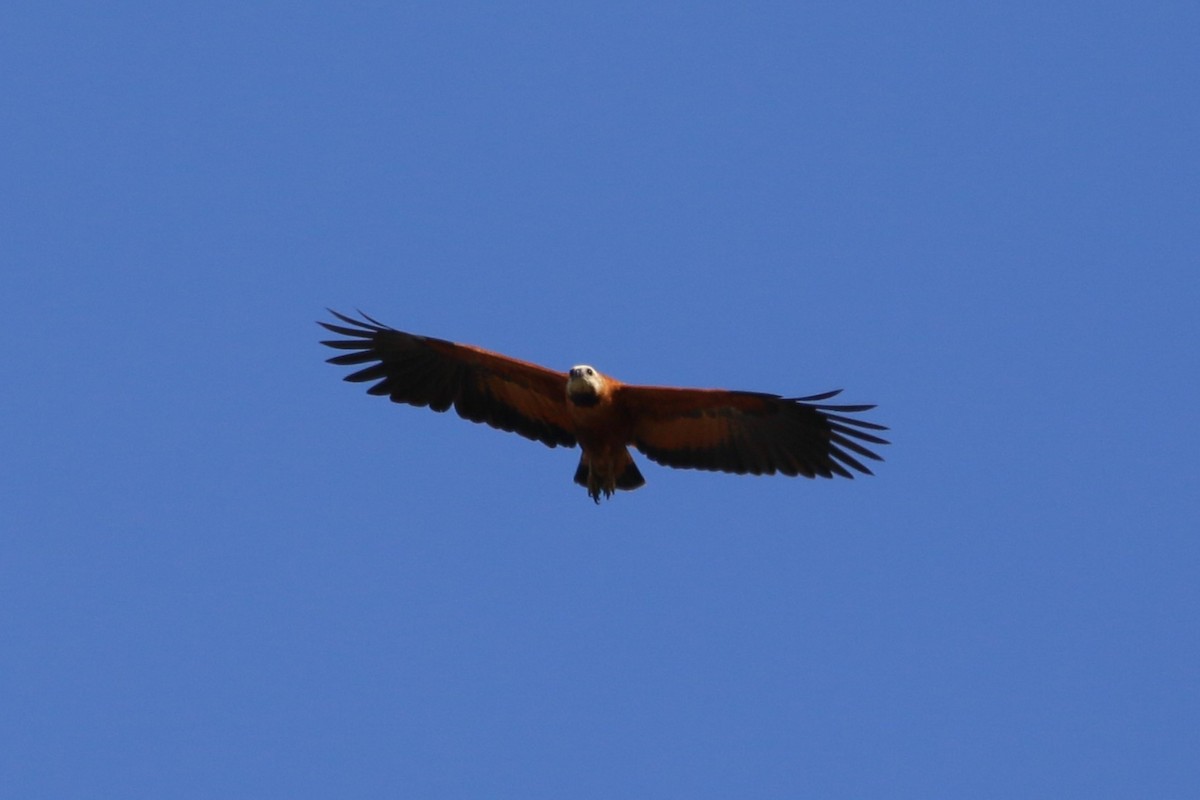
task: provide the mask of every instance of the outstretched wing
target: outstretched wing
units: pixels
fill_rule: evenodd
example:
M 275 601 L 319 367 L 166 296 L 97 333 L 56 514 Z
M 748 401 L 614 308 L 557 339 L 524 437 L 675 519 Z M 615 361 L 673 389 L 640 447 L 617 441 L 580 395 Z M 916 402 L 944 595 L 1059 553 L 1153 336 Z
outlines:
M 363 314 L 361 321 L 330 310 L 345 325 L 319 322 L 325 329 L 348 338 L 322 341 L 326 346 L 350 352 L 327 359 L 331 363 L 344 366 L 364 364 L 368 366 L 345 377 L 350 382 L 376 382 L 367 390 L 369 394 L 389 397 L 394 402 L 427 407 L 442 413 L 452 406 L 461 418 L 519 434 L 550 446 L 574 446 L 576 441 L 565 404 L 566 374 L 468 345 L 397 331 Z
M 754 474 L 774 474 L 853 478 L 847 467 L 864 474 L 872 473 L 859 459 L 883 460 L 862 443 L 881 445 L 889 442 L 868 432 L 886 430 L 884 426 L 843 415 L 870 410 L 874 405 L 829 405 L 821 403 L 838 394 L 840 390 L 799 398 L 748 392 L 633 386 L 619 387 L 620 402 L 633 419 L 633 444 L 650 459 L 666 466 Z

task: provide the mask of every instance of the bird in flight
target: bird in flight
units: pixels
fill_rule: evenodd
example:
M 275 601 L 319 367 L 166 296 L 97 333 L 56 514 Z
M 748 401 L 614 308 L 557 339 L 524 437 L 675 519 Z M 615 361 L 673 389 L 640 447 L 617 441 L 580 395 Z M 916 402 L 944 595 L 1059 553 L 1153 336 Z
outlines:
M 649 459 L 665 466 L 747 474 L 853 478 L 853 472 L 873 474 L 859 459 L 883 460 L 864 444 L 889 444 L 869 431 L 884 431 L 887 427 L 846 415 L 868 411 L 875 406 L 825 404 L 842 390 L 795 398 L 757 392 L 630 385 L 616 380 L 585 364 L 560 372 L 477 347 L 395 330 L 364 314 L 358 320 L 331 310 L 339 323 L 319 322 L 326 330 L 344 337 L 321 342 L 345 353 L 327 359 L 337 366 L 366 366 L 344 377 L 349 382 L 372 383 L 367 393 L 444 413 L 452 406 L 461 418 L 518 434 L 551 447 L 580 445 L 581 457 L 574 478 L 596 503 L 620 490 L 637 489 L 646 483 L 628 449 L 632 445 Z

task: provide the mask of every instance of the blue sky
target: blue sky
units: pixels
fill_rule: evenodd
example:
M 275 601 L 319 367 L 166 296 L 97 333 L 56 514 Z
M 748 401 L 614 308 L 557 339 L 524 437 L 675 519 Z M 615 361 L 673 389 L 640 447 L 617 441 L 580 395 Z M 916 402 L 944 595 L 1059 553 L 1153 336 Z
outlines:
M 1190 797 L 1200 785 L 1200 554 L 1197 493 L 1200 218 L 1200 13 L 1194 3 L 924 4 L 176 4 L 12 3 L 0 16 L 3 332 L 0 439 L 0 794 L 15 797 Z M 639 458 L 648 486 L 596 507 L 571 480 L 578 454 L 367 396 L 326 363 L 316 324 L 326 308 L 362 309 L 399 328 L 477 344 L 560 369 L 584 361 L 626 381 L 807 394 L 843 386 L 847 402 L 875 402 L 893 441 L 873 479 L 808 481 L 667 470 Z

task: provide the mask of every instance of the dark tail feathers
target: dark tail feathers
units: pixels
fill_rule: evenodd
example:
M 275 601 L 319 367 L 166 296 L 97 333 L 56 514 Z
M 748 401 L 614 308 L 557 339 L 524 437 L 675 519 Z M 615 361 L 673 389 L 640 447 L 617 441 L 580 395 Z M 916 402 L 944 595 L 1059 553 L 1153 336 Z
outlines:
M 615 483 L 615 488 L 623 490 L 633 490 L 645 485 L 645 480 L 632 457 L 627 455 L 627 460 L 622 471 L 617 477 Z M 574 477 L 574 482 L 585 487 L 589 487 L 589 467 L 582 456 Z

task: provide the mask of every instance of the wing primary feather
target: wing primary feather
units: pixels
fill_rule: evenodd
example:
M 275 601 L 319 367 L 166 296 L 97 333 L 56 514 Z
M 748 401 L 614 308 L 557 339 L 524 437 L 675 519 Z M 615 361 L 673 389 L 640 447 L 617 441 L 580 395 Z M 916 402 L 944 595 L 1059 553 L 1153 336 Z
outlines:
M 883 431 L 890 430 L 887 426 L 859 419 L 845 417 L 833 414 L 826 414 L 823 416 L 832 421 L 869 429 Z
M 883 445 L 890 444 L 889 441 L 857 429 L 848 427 L 839 423 L 833 423 L 829 425 L 830 430 L 876 444 Z
M 327 309 L 329 312 L 342 321 L 356 328 L 360 336 L 363 330 L 374 330 L 387 329 L 387 327 L 380 324 L 368 317 L 360 311 L 359 312 L 368 322 L 354 318 L 331 309 Z M 329 327 L 325 322 L 320 324 Z
M 389 326 L 375 319 L 360 309 L 356 309 L 356 312 L 363 318 L 380 330 L 392 330 Z
M 812 404 L 813 407 L 826 411 L 853 413 L 859 413 L 871 410 L 877 407 L 875 404 L 843 405 Z
M 843 463 L 848 465 L 862 473 L 870 475 L 873 474 L 870 469 L 848 454 L 835 445 L 830 444 L 830 452 L 832 456 Z M 852 475 L 846 474 L 846 477 L 853 477 Z
M 326 359 L 327 363 L 342 366 L 347 366 L 367 363 L 376 360 L 376 357 L 368 352 L 359 350 L 351 353 Z
M 343 380 L 354 383 L 361 383 L 376 380 L 388 379 L 388 371 L 386 366 L 381 364 L 375 364 L 345 376 Z
M 329 323 L 319 322 L 320 325 L 330 331 L 340 335 L 356 337 L 352 342 L 359 343 L 369 340 L 363 328 L 349 328 Z M 327 346 L 339 346 L 347 344 L 345 340 L 328 340 L 320 342 Z
M 828 466 L 831 472 L 846 478 L 853 479 L 854 477 L 853 473 L 846 469 L 836 461 L 831 461 Z M 831 473 L 828 477 L 832 477 Z
M 831 441 L 852 450 L 862 456 L 877 461 L 882 461 L 882 457 L 865 447 L 852 440 L 839 435 L 831 436 Z
M 829 391 L 804 397 L 786 398 L 782 398 L 791 402 L 798 402 L 811 403 L 828 399 L 840 394 L 843 390 L 841 389 L 835 389 Z

